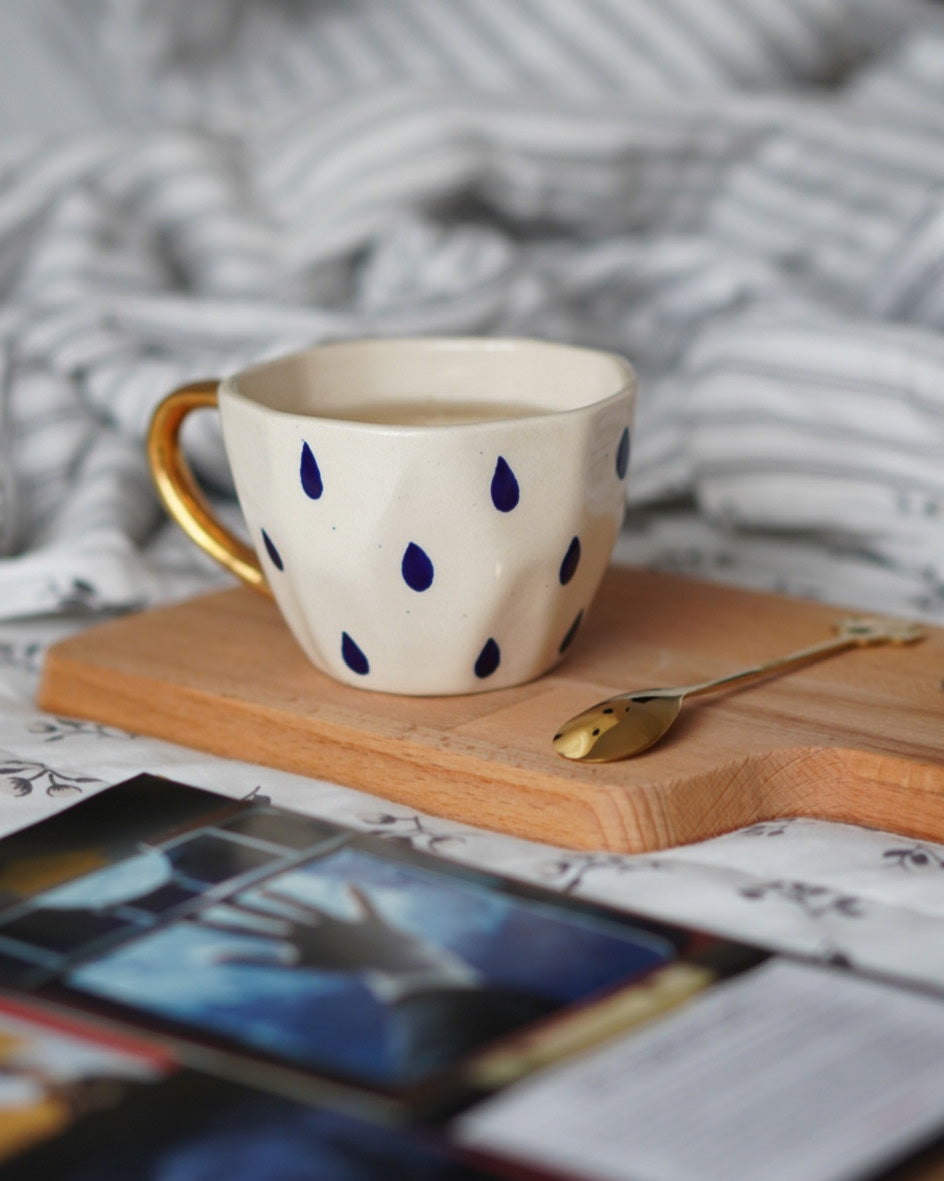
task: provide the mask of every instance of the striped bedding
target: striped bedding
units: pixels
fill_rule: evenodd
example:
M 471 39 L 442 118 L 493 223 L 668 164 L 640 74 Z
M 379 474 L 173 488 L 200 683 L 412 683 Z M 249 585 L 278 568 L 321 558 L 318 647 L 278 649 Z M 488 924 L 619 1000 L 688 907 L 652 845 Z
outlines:
M 162 517 L 147 474 L 141 443 L 154 401 L 176 384 L 329 338 L 376 333 L 525 334 L 605 346 L 628 354 L 640 373 L 641 397 L 619 560 L 944 622 L 944 7 L 927 0 L 348 0 L 0 0 L 0 648 L 0 831 L 15 827 L 144 767 L 235 793 L 261 788 L 281 801 L 442 847 L 472 860 L 782 946 L 944 983 L 940 939 L 944 849 L 809 821 L 775 824 L 654 859 L 568 856 L 409 815 L 340 788 L 209 758 L 36 713 L 33 696 L 44 644 L 90 619 L 192 594 L 224 578 Z M 215 421 L 199 415 L 187 442 L 196 468 L 225 515 L 237 516 Z
M 141 439 L 153 401 L 176 382 L 334 336 L 397 332 L 522 333 L 602 344 L 629 354 L 641 372 L 642 396 L 621 559 L 935 618 L 944 612 L 944 29 L 934 9 L 871 6 L 859 0 L 412 0 L 397 3 L 174 3 L 46 1 L 25 29 L 48 51 L 50 68 L 79 98 L 36 127 L 0 137 L 0 255 L 4 484 L 0 616 L 54 609 L 81 584 L 93 605 L 118 608 L 190 590 L 207 573 L 164 536 L 142 460 Z M 228 482 L 214 425 L 205 423 L 192 444 L 202 475 L 225 494 Z

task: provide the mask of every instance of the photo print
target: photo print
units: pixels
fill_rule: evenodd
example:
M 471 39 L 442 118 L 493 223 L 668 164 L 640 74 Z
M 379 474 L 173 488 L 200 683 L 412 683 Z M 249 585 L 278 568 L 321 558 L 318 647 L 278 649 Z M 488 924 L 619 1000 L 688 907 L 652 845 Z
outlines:
M 166 1034 L 340 1083 L 403 1098 L 462 1070 L 475 1056 L 584 1011 L 699 950 L 703 957 L 729 944 L 481 873 L 403 846 L 273 807 L 265 800 L 236 801 L 145 775 L 73 807 L 108 814 L 114 840 L 87 815 L 70 830 L 60 825 L 43 840 L 42 823 L 10 849 L 17 888 L 0 911 L 0 981 L 134 1024 L 154 1034 Z M 134 839 L 113 824 L 115 811 L 130 814 Z
M 488 1043 L 667 963 L 676 953 L 670 942 L 644 931 L 553 909 L 348 845 L 221 896 L 206 898 L 206 906 L 139 936 L 70 970 L 65 979 L 71 987 L 230 1039 L 304 1067 L 387 1089 L 413 1084 Z
M 296 1101 L 180 1067 L 161 1047 L 115 1035 L 14 1000 L 0 999 L 0 1177 L 5 1181 L 33 1181 L 38 1177 L 55 1177 L 59 1181 L 124 1181 L 133 1176 L 153 1181 L 204 1181 L 225 1176 L 228 1181 L 258 1181 L 259 1177 L 330 1178 L 340 1181 L 478 1181 L 499 1176 L 490 1166 L 467 1164 L 462 1155 L 430 1131 L 378 1122 L 321 1104 Z

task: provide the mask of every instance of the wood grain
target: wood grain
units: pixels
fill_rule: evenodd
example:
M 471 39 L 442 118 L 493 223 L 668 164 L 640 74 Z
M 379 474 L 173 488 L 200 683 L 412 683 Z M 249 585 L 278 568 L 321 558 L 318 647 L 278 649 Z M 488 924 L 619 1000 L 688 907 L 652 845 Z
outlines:
M 38 704 L 54 713 L 95 720 L 223 755 L 344 783 L 436 815 L 569 847 L 644 852 L 704 838 L 766 819 L 802 815 L 863 824 L 922 839 L 944 840 L 944 631 L 934 629 L 914 647 L 859 649 L 763 682 L 690 701 L 664 742 L 632 760 L 597 765 L 569 763 L 554 752 L 549 741 L 561 721 L 616 691 L 693 682 L 748 666 L 829 637 L 842 611 L 811 602 L 752 592 L 657 573 L 611 568 L 569 658 L 554 672 L 527 686 L 450 699 L 400 697 L 341 686 L 318 673 L 300 652 L 271 602 L 242 587 L 170 607 L 113 620 L 53 645 L 45 661 Z

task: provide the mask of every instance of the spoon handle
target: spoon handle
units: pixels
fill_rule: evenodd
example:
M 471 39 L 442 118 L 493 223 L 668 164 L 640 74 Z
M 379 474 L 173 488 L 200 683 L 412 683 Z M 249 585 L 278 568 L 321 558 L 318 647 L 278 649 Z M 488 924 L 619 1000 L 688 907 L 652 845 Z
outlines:
M 854 617 L 843 620 L 836 625 L 838 635 L 831 639 L 799 650 L 767 662 L 723 676 L 680 688 L 676 692 L 685 697 L 699 695 L 724 686 L 761 677 L 790 667 L 802 665 L 854 647 L 893 643 L 910 643 L 922 637 L 923 631 L 917 624 L 901 621 Z

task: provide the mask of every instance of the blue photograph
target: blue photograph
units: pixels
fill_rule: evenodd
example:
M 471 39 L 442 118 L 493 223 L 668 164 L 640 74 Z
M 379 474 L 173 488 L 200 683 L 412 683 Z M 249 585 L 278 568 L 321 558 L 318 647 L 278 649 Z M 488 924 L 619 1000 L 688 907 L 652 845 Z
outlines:
M 418 1132 L 373 1124 L 319 1107 L 311 1107 L 277 1096 L 233 1090 L 231 1099 L 220 1103 L 210 1081 L 209 1102 L 188 1115 L 175 1108 L 176 1098 L 165 1097 L 167 1122 L 142 1136 L 114 1126 L 111 1139 L 101 1145 L 93 1160 L 79 1160 L 73 1169 L 63 1169 L 57 1160 L 56 1175 L 67 1181 L 125 1181 L 132 1177 L 163 1181 L 258 1181 L 262 1178 L 278 1178 L 287 1181 L 439 1181 L 486 1181 L 495 1174 L 459 1160 L 447 1147 Z
M 634 925 L 532 899 L 523 899 L 444 870 L 415 865 L 349 845 L 266 875 L 263 867 L 251 869 L 251 881 L 228 891 L 219 885 L 204 896 L 204 906 L 136 928 L 130 938 L 72 967 L 64 976 L 69 986 L 306 1068 L 389 1089 L 412 1085 L 500 1038 L 642 976 L 675 957 L 671 942 Z M 150 899 L 175 881 L 164 852 L 147 854 L 75 883 L 73 902 L 87 908 L 117 907 L 126 915 L 154 912 Z M 187 881 L 196 881 L 199 858 L 189 855 Z

